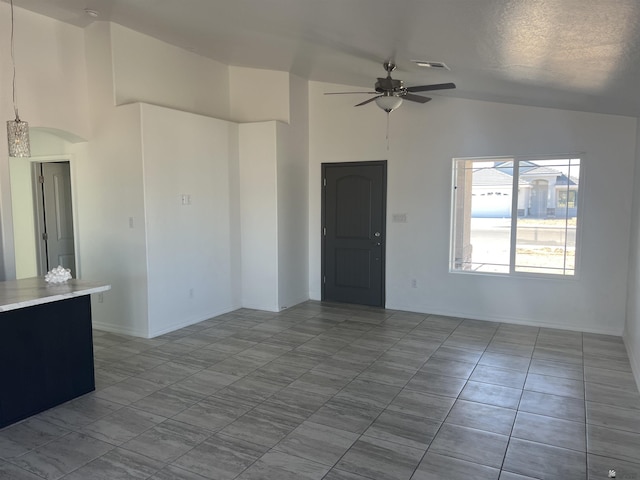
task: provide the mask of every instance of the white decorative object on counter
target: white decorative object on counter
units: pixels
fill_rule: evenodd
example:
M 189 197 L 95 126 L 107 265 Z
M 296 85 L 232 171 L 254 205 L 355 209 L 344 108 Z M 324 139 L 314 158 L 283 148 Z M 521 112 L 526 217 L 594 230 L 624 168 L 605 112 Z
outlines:
M 45 276 L 45 281 L 48 283 L 64 283 L 72 278 L 70 269 L 66 269 L 59 265 L 59 266 L 54 268 L 48 272 Z

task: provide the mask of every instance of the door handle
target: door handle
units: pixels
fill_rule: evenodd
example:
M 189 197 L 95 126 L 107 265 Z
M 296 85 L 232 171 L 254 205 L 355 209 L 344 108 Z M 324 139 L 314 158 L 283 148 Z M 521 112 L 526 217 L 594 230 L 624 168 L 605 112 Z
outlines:
M 381 238 L 381 234 L 379 231 L 374 233 L 374 237 L 376 237 L 376 238 L 373 243 L 375 247 L 376 246 L 381 246 L 381 241 L 380 236 Z

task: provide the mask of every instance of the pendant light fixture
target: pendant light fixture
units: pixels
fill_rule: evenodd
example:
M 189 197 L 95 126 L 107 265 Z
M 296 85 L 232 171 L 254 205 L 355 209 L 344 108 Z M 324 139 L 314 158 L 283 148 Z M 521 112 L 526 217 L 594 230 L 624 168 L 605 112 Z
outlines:
M 10 0 L 11 16 L 11 39 L 10 43 L 13 72 L 12 87 L 12 95 L 15 118 L 14 120 L 7 121 L 7 133 L 9 157 L 30 157 L 30 149 L 29 130 L 28 123 L 20 120 L 17 106 L 16 85 L 16 72 L 14 48 L 14 11 L 13 0 Z

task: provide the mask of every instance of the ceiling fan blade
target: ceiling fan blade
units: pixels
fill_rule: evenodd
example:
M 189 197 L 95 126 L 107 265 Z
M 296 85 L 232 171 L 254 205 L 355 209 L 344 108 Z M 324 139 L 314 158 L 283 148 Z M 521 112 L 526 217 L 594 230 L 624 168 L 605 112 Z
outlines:
M 324 95 L 333 95 L 352 94 L 374 94 L 378 95 L 380 93 L 373 91 L 368 91 L 366 92 L 325 92 Z
M 421 103 L 426 103 L 432 99 L 429 97 L 425 97 L 408 93 L 408 94 L 402 96 L 401 98 L 405 99 L 406 100 Z
M 373 97 L 360 103 L 355 105 L 355 107 L 361 106 L 369 103 L 375 101 L 375 99 L 376 99 L 383 96 L 384 95 L 379 95 L 375 97 Z
M 406 88 L 407 92 L 421 92 L 438 90 L 449 89 L 453 89 L 457 86 L 453 83 L 444 83 L 440 84 L 427 85 L 408 87 Z

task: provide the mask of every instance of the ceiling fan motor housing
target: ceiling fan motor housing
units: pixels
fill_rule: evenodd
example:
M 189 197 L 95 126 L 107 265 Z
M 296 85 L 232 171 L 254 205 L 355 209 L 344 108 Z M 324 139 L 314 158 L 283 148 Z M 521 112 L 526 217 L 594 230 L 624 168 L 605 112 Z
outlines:
M 375 90 L 380 93 L 391 92 L 401 92 L 403 89 L 403 81 L 394 79 L 393 80 L 390 76 L 386 78 L 379 78 L 375 85 Z

